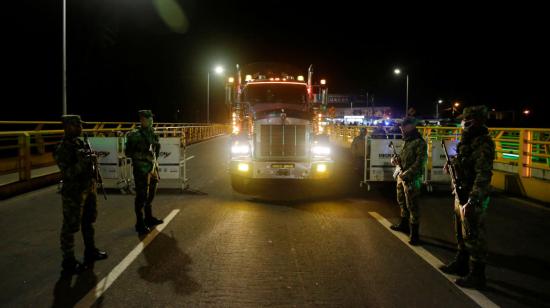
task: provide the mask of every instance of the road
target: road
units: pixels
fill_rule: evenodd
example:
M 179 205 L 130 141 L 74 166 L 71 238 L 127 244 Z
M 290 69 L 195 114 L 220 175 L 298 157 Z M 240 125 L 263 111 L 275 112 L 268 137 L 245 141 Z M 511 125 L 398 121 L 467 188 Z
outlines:
M 58 241 L 61 218 L 60 196 L 53 186 L 0 202 L 0 232 L 3 236 L 0 246 L 0 307 L 62 307 L 76 305 L 102 307 L 186 307 L 203 306 L 246 307 L 269 306 L 298 307 L 324 306 L 333 307 L 453 307 L 498 306 L 509 307 L 550 306 L 550 210 L 539 205 L 497 194 L 493 200 L 488 217 L 490 255 L 488 262 L 488 288 L 482 292 L 461 290 L 433 266 L 450 260 L 454 254 L 452 219 L 452 200 L 447 190 L 421 196 L 422 223 L 421 228 L 422 247 L 413 248 L 387 228 L 388 221 L 396 222 L 399 210 L 395 202 L 391 184 L 377 185 L 372 192 L 361 191 L 351 173 L 348 153 L 344 150 L 336 151 L 337 171 L 332 181 L 315 185 L 305 185 L 299 182 L 262 182 L 253 189 L 254 195 L 244 195 L 232 192 L 227 171 L 227 136 L 192 145 L 188 150 L 191 190 L 183 194 L 176 191 L 160 190 L 153 208 L 158 217 L 171 219 L 143 240 L 134 233 L 133 196 L 109 192 L 107 201 L 100 199 L 99 214 L 96 225 L 96 243 L 110 253 L 109 259 L 96 263 L 95 268 L 69 280 L 59 276 L 61 258 Z M 76 251 L 81 256 L 83 247 L 78 233 Z

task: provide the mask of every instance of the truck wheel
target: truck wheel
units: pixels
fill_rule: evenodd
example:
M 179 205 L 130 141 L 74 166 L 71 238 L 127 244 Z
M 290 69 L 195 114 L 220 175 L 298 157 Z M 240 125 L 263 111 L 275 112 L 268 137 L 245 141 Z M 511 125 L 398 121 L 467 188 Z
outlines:
M 231 185 L 234 191 L 241 193 L 246 193 L 247 189 L 247 182 L 245 178 L 241 176 L 235 175 L 231 175 Z

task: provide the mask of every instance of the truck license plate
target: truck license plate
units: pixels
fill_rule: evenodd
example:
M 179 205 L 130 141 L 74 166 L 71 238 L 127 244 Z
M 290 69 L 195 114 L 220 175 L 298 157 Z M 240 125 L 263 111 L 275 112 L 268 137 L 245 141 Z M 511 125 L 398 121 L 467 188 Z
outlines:
M 272 163 L 271 168 L 276 169 L 290 169 L 295 167 L 294 164 L 290 164 L 286 163 L 286 164 L 279 163 L 277 164 L 273 164 Z
M 278 169 L 277 171 L 277 175 L 282 176 L 289 176 L 290 174 L 290 170 L 288 169 Z

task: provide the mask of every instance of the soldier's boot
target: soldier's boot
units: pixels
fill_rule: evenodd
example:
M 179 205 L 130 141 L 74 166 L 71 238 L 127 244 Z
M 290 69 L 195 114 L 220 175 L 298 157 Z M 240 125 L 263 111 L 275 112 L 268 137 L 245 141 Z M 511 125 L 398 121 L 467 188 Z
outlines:
M 145 225 L 143 221 L 140 223 L 136 223 L 135 228 L 135 229 L 138 234 L 138 235 L 142 236 L 147 234 L 150 233 L 151 229 Z
M 163 220 L 155 218 L 152 214 L 152 205 L 149 204 L 144 207 L 145 216 L 145 220 L 144 221 L 145 225 L 149 227 L 150 228 L 154 228 L 155 226 L 163 223 Z
M 136 222 L 135 229 L 137 233 L 138 231 L 139 236 L 142 236 L 147 234 L 151 231 L 149 227 L 145 224 L 141 211 L 139 212 L 136 211 Z
M 465 250 L 459 250 L 456 255 L 454 259 L 449 263 L 438 268 L 443 272 L 449 274 L 461 276 L 466 276 L 469 272 L 469 253 Z
M 108 258 L 108 256 L 107 252 L 103 251 L 100 250 L 94 247 L 95 248 L 89 248 L 91 249 L 86 248 L 84 254 L 84 264 L 87 265 L 95 262 L 96 261 L 103 260 Z
M 83 269 L 83 265 L 79 262 L 73 257 L 69 257 L 62 260 L 62 275 L 70 275 L 79 274 Z
M 470 265 L 470 272 L 464 277 L 459 278 L 454 282 L 458 285 L 465 288 L 478 289 L 483 289 L 486 283 L 485 270 L 485 263 L 477 261 L 472 261 Z
M 419 225 L 418 223 L 414 224 L 411 223 L 410 226 L 410 237 L 409 244 L 414 246 L 419 245 L 420 242 L 419 237 Z
M 390 226 L 390 230 L 391 229 L 395 231 L 402 232 L 408 234 L 409 234 L 410 230 L 409 225 L 409 219 L 404 217 L 401 217 L 400 223 Z

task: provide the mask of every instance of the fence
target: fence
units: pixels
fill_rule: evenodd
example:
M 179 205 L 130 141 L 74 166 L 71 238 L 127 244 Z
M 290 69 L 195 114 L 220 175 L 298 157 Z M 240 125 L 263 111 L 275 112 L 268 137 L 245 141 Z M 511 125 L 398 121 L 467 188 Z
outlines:
M 504 190 L 511 191 L 539 200 L 550 202 L 550 129 L 524 128 L 489 128 L 489 132 L 495 143 L 496 151 L 494 166 L 495 175 L 492 182 L 493 186 Z M 462 132 L 461 128 L 453 127 L 418 127 L 428 144 L 428 170 L 432 165 L 431 148 L 442 140 L 459 140 Z M 355 136 L 359 134 L 360 128 L 366 128 L 369 135 L 374 131 L 375 127 L 359 126 L 330 125 L 325 129 L 333 142 L 345 147 L 349 147 Z
M 52 153 L 63 136 L 62 122 L 46 121 L 37 122 L 29 121 L 0 121 L 0 175 L 8 179 L 3 181 L 0 186 L 14 182 L 26 182 L 37 176 L 52 173 L 47 170 L 37 170 L 55 165 Z M 162 137 L 179 137 L 183 146 L 230 132 L 230 125 L 218 124 L 168 123 L 154 123 L 154 129 Z M 131 122 L 86 122 L 83 126 L 83 131 L 91 136 L 120 136 L 137 127 L 139 123 Z M 33 169 L 37 174 L 33 175 Z

